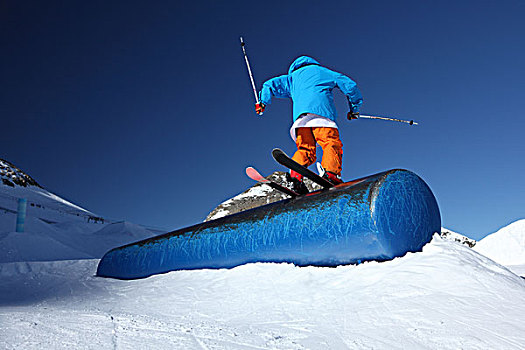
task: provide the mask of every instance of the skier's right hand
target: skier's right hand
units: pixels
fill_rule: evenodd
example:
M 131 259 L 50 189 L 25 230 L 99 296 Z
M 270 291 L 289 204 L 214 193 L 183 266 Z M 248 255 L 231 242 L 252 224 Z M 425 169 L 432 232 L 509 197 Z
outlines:
M 260 102 L 255 104 L 255 110 L 258 115 L 262 115 L 264 111 L 265 107 L 266 106 L 262 103 Z

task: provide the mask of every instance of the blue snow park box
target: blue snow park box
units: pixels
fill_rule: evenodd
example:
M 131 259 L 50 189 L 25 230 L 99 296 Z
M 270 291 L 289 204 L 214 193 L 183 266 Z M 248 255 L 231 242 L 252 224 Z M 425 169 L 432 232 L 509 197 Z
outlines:
M 328 190 L 322 190 L 292 199 L 288 199 L 175 231 L 113 249 L 105 254 L 98 265 L 97 276 L 125 279 L 135 279 L 176 270 L 191 269 L 210 269 L 231 268 L 248 263 L 261 262 L 292 263 L 298 266 L 335 266 L 374 260 L 383 261 L 421 250 L 441 228 L 440 212 L 436 199 L 427 184 L 411 171 L 396 169 L 341 184 Z

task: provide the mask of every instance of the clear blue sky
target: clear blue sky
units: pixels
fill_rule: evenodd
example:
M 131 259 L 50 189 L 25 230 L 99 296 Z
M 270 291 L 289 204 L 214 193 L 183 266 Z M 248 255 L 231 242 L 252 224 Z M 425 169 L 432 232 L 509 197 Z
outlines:
M 477 239 L 515 220 L 525 217 L 525 141 L 525 105 L 525 2 L 521 1 L 183 1 L 1 1 L 0 5 L 0 33 L 2 52 L 0 59 L 0 111 L 1 121 L 0 156 L 22 168 L 48 189 L 103 216 L 174 230 L 201 221 L 216 205 L 253 184 L 244 174 L 245 167 L 252 164 L 265 173 L 284 169 L 275 164 L 269 153 L 274 146 L 292 153 L 295 147 L 287 132 L 291 121 L 291 102 L 276 99 L 261 119 L 253 111 L 253 97 L 238 38 L 243 34 L 258 87 L 268 78 L 285 73 L 291 61 L 302 54 L 312 56 L 324 65 L 351 76 L 360 86 L 364 99 L 363 112 L 417 120 L 420 126 L 365 120 L 345 121 L 346 103 L 341 93 L 335 96 L 344 148 L 343 178 L 348 180 L 393 168 L 405 168 L 416 172 L 430 185 L 440 204 L 444 226 Z

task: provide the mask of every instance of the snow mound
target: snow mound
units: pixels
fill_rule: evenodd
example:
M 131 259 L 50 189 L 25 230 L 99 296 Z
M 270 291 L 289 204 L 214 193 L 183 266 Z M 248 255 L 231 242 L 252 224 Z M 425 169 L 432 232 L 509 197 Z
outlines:
M 106 225 L 105 227 L 98 231 L 93 234 L 95 235 L 109 237 L 123 236 L 138 240 L 151 236 L 151 232 L 142 226 L 125 221 L 120 221 L 122 222 L 118 222 Z
M 477 243 L 474 249 L 480 253 L 503 265 L 525 265 L 525 219 L 522 219 L 511 224 L 484 238 Z
M 39 233 L 25 232 L 22 233 L 14 232 L 0 234 L 0 263 L 23 261 L 38 261 L 61 260 L 77 259 L 94 258 L 89 254 L 81 252 L 59 241 L 51 236 L 38 234 Z
M 134 281 L 124 281 L 94 277 L 98 260 L 0 264 L 0 307 L 0 348 L 74 348 L 240 349 L 522 349 L 525 342 L 525 326 L 522 321 L 525 313 L 525 281 L 505 268 L 464 245 L 444 240 L 436 235 L 423 251 L 382 263 L 372 262 L 354 266 L 341 266 L 336 268 L 298 267 L 288 264 L 250 264 L 227 270 L 178 271 Z
M 69 221 L 57 223 L 48 223 L 38 218 L 31 216 L 27 218 L 25 232 L 13 232 L 16 215 L 12 213 L 0 213 L 0 228 L 8 229 L 8 231 L 0 231 L 0 263 L 32 261 L 45 261 L 99 258 L 110 249 L 150 237 L 159 234 L 141 226 L 127 222 L 119 222 L 111 224 L 90 223 L 79 221 Z

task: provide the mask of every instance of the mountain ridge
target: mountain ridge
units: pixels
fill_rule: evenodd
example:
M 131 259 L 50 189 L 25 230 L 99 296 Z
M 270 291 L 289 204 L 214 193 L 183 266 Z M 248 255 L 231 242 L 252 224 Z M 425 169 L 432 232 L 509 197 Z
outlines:
M 0 176 L 3 184 L 12 187 L 16 185 L 24 187 L 30 186 L 34 186 L 42 188 L 33 178 L 17 167 L 13 164 L 6 160 L 0 158 Z

